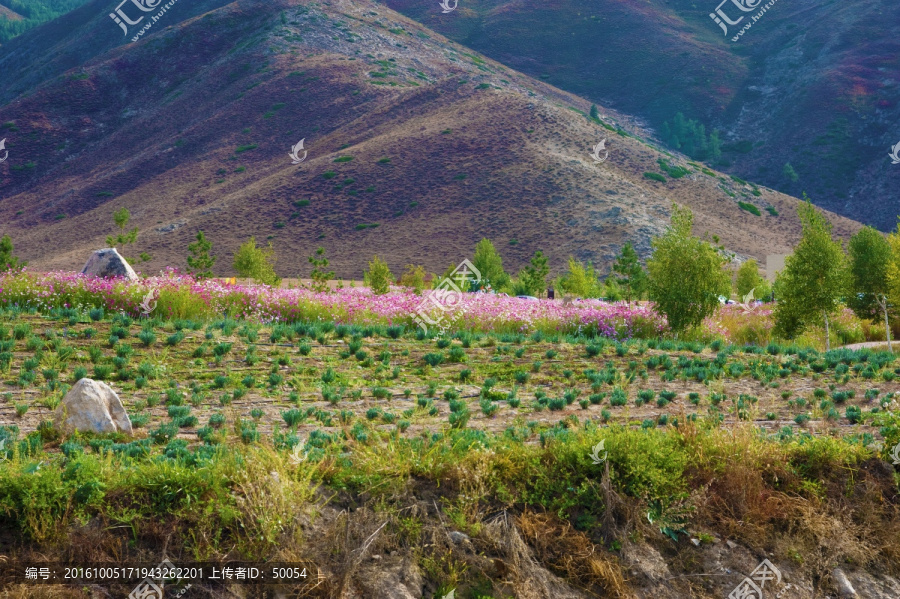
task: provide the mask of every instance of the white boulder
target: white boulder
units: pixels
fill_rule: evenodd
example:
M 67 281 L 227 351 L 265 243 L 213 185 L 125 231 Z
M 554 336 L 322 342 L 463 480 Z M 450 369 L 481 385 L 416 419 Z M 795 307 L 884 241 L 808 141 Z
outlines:
M 132 424 L 118 395 L 107 384 L 87 378 L 82 378 L 70 389 L 54 412 L 54 422 L 57 428 L 65 432 L 84 431 L 99 433 L 122 432 L 133 435 Z
M 115 248 L 104 248 L 93 252 L 82 270 L 82 274 L 105 278 L 112 277 L 124 277 L 130 280 L 138 280 L 139 277 L 128 263 L 118 252 Z

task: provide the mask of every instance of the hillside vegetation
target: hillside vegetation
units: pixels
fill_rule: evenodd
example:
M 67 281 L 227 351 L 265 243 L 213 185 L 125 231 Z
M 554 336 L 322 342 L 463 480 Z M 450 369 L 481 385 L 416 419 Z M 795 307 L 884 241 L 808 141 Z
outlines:
M 628 116 L 562 91 L 474 53 L 383 6 L 363 0 L 336 5 L 311 5 L 295 2 L 178 4 L 138 43 L 116 46 L 122 34 L 110 19 L 72 14 L 83 22 L 52 45 L 34 32 L 19 37 L 0 58 L 12 75 L 8 90 L 22 90 L 0 113 L 10 158 L 0 166 L 0 234 L 10 233 L 24 259 L 37 269 L 77 269 L 113 230 L 113 213 L 126 206 L 141 231 L 134 251 L 153 257 L 138 267 L 149 273 L 168 266 L 184 268 L 184 249 L 201 228 L 223 254 L 231 254 L 251 236 L 276 248 L 286 277 L 298 276 L 313 248 L 324 245 L 335 271 L 345 278 L 360 278 L 362 265 L 377 253 L 397 272 L 407 264 L 421 264 L 430 272 L 442 272 L 485 236 L 500 244 L 509 267 L 518 271 L 539 248 L 549 256 L 551 271 L 560 272 L 570 255 L 605 271 L 627 240 L 646 258 L 652 237 L 661 231 L 674 201 L 694 209 L 698 231 L 714 231 L 730 251 L 763 262 L 768 253 L 787 253 L 800 232 L 795 199 L 660 150 Z M 838 234 L 846 239 L 859 225 L 832 214 Z M 605 138 L 610 157 L 600 164 L 591 158 L 591 149 Z M 294 166 L 288 152 L 303 138 L 308 157 Z M 214 274 L 234 276 L 227 262 L 218 263 Z M 759 215 L 742 208 L 740 202 L 757 206 Z M 204 18 L 189 18 L 204 8 Z
M 26 31 L 66 13 L 86 3 L 89 0 L 1 0 L 0 5 L 0 44 L 3 44 Z

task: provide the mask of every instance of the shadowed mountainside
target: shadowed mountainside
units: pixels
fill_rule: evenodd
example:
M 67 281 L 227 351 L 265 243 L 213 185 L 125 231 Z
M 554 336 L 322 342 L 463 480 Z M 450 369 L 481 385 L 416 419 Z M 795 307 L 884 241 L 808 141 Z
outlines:
M 818 205 L 886 230 L 894 228 L 900 208 L 900 166 L 890 164 L 889 148 L 900 141 L 900 5 L 886 0 L 865 0 L 845 4 L 807 0 L 776 3 L 734 43 L 731 37 L 759 11 L 741 12 L 729 1 L 721 8 L 731 20 L 744 19 L 725 34 L 709 16 L 717 7 L 717 0 L 651 0 L 641 3 L 626 0 L 604 3 L 570 0 L 534 4 L 508 0 L 462 0 L 454 12 L 444 15 L 437 1 L 387 0 L 386 4 L 433 29 L 504 64 L 593 101 L 646 120 L 657 132 L 679 112 L 721 131 L 724 153 L 717 167 L 797 197 L 805 190 Z M 798 176 L 795 181 L 783 172 L 789 162 Z M 743 4 L 760 8 L 764 3 L 744 0 Z

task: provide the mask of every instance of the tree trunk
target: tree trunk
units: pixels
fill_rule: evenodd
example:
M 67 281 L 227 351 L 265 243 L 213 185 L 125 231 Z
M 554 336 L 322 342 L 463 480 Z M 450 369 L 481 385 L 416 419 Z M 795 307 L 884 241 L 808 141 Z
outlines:
M 823 311 L 825 319 L 826 341 L 826 351 L 830 351 L 830 336 L 828 316 L 827 311 Z
M 891 342 L 889 322 L 888 316 L 887 303 L 886 296 L 882 295 L 881 302 L 880 302 L 883 309 L 884 313 L 886 332 L 886 337 L 890 353 L 893 353 Z

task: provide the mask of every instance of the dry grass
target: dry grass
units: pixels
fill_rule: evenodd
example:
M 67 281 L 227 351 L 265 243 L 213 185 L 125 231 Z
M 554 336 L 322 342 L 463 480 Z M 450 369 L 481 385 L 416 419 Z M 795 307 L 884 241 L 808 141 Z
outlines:
M 570 523 L 561 520 L 550 514 L 526 511 L 517 518 L 516 522 L 525 539 L 533 548 L 540 561 L 561 574 L 569 581 L 577 581 L 587 588 L 600 588 L 605 596 L 626 599 L 635 597 L 628 587 L 620 567 L 606 552 L 597 548 L 584 533 L 575 530 Z M 518 538 L 517 533 L 512 539 Z

